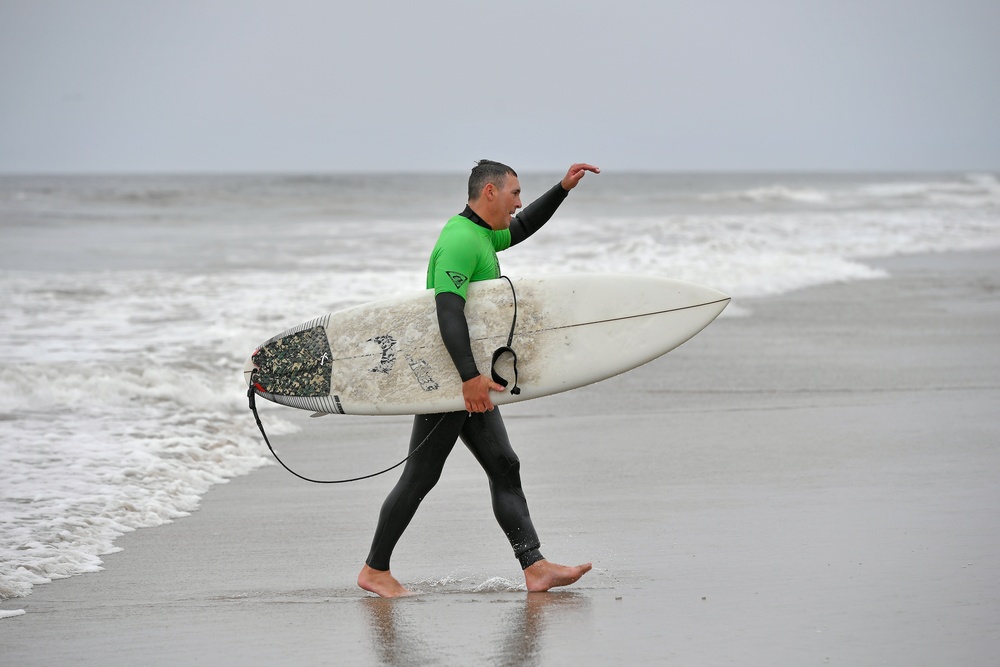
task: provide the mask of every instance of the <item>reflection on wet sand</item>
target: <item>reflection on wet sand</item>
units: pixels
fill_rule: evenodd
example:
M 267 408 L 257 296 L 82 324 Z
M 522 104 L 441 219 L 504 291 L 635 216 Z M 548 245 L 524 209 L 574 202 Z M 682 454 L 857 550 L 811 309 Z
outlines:
M 499 651 L 495 657 L 497 665 L 542 665 L 545 631 L 549 622 L 555 617 L 561 619 L 567 613 L 574 613 L 587 607 L 590 599 L 578 593 L 562 591 L 550 592 L 527 593 L 524 601 L 508 614 L 504 621 L 505 631 L 500 640 Z
M 426 653 L 427 646 L 417 629 L 411 627 L 399 603 L 409 601 L 376 597 L 366 597 L 361 599 L 361 605 L 366 617 L 373 645 L 380 663 L 388 665 L 404 665 L 427 664 L 433 662 Z M 407 610 L 412 616 L 413 610 Z
M 589 607 L 589 597 L 576 592 L 561 591 L 557 592 L 525 593 L 523 598 L 491 600 L 502 603 L 503 614 L 497 617 L 492 614 L 458 615 L 466 621 L 473 621 L 474 625 L 449 622 L 445 619 L 427 617 L 432 608 L 420 603 L 418 598 L 385 599 L 376 597 L 365 597 L 360 600 L 378 662 L 389 665 L 415 665 L 440 664 L 441 660 L 459 647 L 453 645 L 455 636 L 467 637 L 460 642 L 468 649 L 468 634 L 487 632 L 488 638 L 483 640 L 482 655 L 469 655 L 468 658 L 486 658 L 491 665 L 543 665 L 546 629 L 553 623 L 566 623 L 566 614 L 576 614 Z M 462 602 L 469 602 L 469 597 L 462 595 Z

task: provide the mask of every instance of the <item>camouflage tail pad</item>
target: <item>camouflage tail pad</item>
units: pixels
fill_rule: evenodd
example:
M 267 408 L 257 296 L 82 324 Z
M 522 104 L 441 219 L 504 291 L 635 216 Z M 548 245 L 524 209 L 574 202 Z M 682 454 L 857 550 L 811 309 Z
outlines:
M 287 396 L 310 397 L 328 396 L 330 392 L 330 366 L 331 352 L 326 332 L 322 326 L 315 326 L 271 341 L 262 346 L 253 356 L 253 360 L 258 368 L 257 381 L 268 393 Z

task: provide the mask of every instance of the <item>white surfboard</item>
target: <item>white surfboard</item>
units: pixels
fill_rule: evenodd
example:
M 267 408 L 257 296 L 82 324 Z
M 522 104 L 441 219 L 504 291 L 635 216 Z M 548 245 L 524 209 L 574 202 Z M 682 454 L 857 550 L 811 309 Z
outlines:
M 688 340 L 715 319 L 729 303 L 729 297 L 714 289 L 674 280 L 652 276 L 575 274 L 526 277 L 471 283 L 466 308 L 473 351 L 480 371 L 489 376 L 494 351 L 507 344 L 516 309 L 516 319 L 511 346 L 517 356 L 517 396 L 508 391 L 492 394 L 493 403 L 500 405 L 558 393 L 606 379 L 653 360 Z M 464 410 L 460 378 L 440 336 L 432 289 L 378 301 L 323 316 L 288 330 L 262 344 L 244 366 L 245 379 L 260 397 L 288 406 L 320 413 L 368 415 L 420 414 Z M 504 353 L 496 364 L 499 375 L 514 382 L 513 357 Z

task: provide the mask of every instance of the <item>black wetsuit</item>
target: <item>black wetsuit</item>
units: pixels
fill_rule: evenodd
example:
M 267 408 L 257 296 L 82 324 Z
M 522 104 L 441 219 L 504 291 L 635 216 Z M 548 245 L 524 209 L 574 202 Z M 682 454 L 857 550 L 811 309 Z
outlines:
M 375 570 L 389 570 L 392 551 L 423 499 L 438 481 L 447 457 L 460 437 L 483 468 L 489 479 L 495 517 L 507 536 L 523 569 L 544 558 L 539 551 L 540 543 L 530 518 L 519 475 L 519 460 L 511 446 L 498 407 L 488 413 L 470 413 L 464 411 L 415 416 L 409 447 L 411 451 L 427 439 L 417 454 L 407 461 L 398 482 L 383 503 L 367 564 Z M 458 294 L 443 291 L 435 296 L 442 337 L 463 382 L 479 375 L 471 349 L 468 326 L 464 313 L 465 299 Z M 568 194 L 558 183 L 517 215 L 510 224 L 510 247 L 525 240 L 546 223 Z M 488 225 L 467 206 L 460 216 L 490 230 Z

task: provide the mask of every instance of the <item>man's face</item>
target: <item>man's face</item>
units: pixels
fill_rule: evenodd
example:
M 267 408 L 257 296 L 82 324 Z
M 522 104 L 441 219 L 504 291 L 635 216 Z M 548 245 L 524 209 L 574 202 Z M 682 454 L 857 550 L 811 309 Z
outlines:
M 496 209 L 496 223 L 502 224 L 494 229 L 505 229 L 509 228 L 512 217 L 522 205 L 520 198 L 521 188 L 518 177 L 508 174 L 502 186 L 498 188 L 498 195 L 495 203 Z

